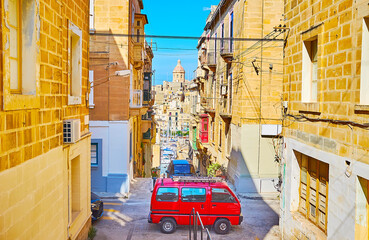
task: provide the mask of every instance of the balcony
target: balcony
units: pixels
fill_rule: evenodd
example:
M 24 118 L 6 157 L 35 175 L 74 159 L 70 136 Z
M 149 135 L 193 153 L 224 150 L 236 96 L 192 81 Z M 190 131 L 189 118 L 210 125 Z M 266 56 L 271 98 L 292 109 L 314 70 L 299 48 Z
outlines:
M 138 70 L 142 69 L 143 65 L 144 65 L 144 61 L 145 57 L 144 54 L 143 47 L 142 43 L 136 42 L 135 41 L 133 49 L 133 53 L 134 67 Z
M 201 143 L 206 144 L 208 143 L 208 131 L 200 131 L 199 134 L 199 136 Z
M 143 91 L 141 90 L 132 90 L 130 98 L 130 108 L 142 108 L 143 96 Z
M 233 59 L 233 43 L 232 43 L 229 41 L 224 41 L 223 43 L 223 47 L 221 48 L 220 53 L 221 57 L 223 58 L 226 63 L 230 63 Z
M 152 121 L 152 111 L 148 111 L 147 113 L 141 116 L 141 120 L 146 121 Z
M 207 99 L 203 98 L 202 101 L 202 103 L 201 104 L 205 111 L 205 112 L 210 113 L 215 113 L 215 108 L 213 99 Z
M 204 70 L 199 67 L 194 71 L 194 79 L 202 79 L 200 78 L 204 79 L 206 77 L 206 73 L 205 70 Z
M 216 52 L 209 52 L 207 58 L 207 66 L 209 67 L 211 71 L 215 72 L 216 70 Z
M 151 100 L 151 94 L 149 90 L 143 90 L 143 105 L 149 105 L 149 103 Z
M 219 112 L 220 116 L 224 119 L 231 119 L 232 117 L 232 110 L 231 101 L 227 98 L 229 97 L 222 97 L 222 98 L 219 102 L 220 106 L 219 107 Z
M 143 134 L 143 138 L 142 136 L 143 140 L 151 140 L 151 128 L 150 128 L 144 133 Z
M 199 57 L 199 59 L 202 67 L 203 66 L 206 64 L 207 64 L 207 57 L 204 51 L 203 51 Z

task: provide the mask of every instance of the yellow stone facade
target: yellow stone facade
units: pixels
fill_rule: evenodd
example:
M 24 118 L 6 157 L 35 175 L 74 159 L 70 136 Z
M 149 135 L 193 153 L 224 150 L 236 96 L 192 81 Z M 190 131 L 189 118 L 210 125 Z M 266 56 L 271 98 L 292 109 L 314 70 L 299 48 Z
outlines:
M 305 1 L 298 5 L 295 1 L 286 1 L 285 5 L 286 17 L 290 20 L 286 23 L 290 30 L 285 51 L 284 70 L 284 100 L 288 102 L 289 113 L 296 115 L 304 112 L 307 117 L 357 122 L 362 123 L 368 122 L 368 105 L 360 105 L 360 84 L 362 36 L 363 19 L 369 15 L 369 10 L 366 5 L 369 1 L 361 1 L 355 2 L 347 0 L 335 2 L 329 1 L 311 4 Z M 285 132 L 285 136 L 297 139 L 309 145 L 340 156 L 352 158 L 364 163 L 369 164 L 369 136 L 366 129 L 358 127 L 351 128 L 344 124 L 339 124 L 319 122 L 304 122 L 294 123 L 287 120 L 288 127 Z M 318 98 L 316 102 L 307 103 L 301 102 L 302 82 L 302 42 L 313 38 L 318 38 Z M 325 139 L 331 141 L 331 147 L 318 144 Z M 319 141 L 312 141 L 305 134 L 316 136 Z
M 12 22 L 10 18 L 20 12 L 19 8 L 14 10 L 14 1 L 1 1 L 0 8 L 2 17 L 1 42 L 1 57 L 0 112 L 0 195 L 2 202 L 0 209 L 0 239 L 69 239 L 85 238 L 90 224 L 90 138 L 86 94 L 88 90 L 88 37 L 89 0 L 73 1 L 60 1 L 32 0 L 27 5 L 19 1 L 22 11 L 28 13 L 19 18 L 22 22 L 22 30 L 32 34 L 26 36 L 19 31 L 18 36 L 20 45 L 25 51 L 19 51 L 18 60 L 23 66 L 19 72 L 22 77 L 20 91 L 16 92 L 12 89 L 13 72 L 10 67 L 10 62 L 17 47 L 10 42 Z M 72 50 L 71 30 L 78 33 L 78 46 L 72 48 L 77 50 L 80 61 L 78 66 L 80 75 L 73 80 L 77 80 L 79 91 L 77 95 L 72 93 L 72 78 L 69 70 L 72 66 L 71 58 Z M 81 127 L 77 131 L 82 136 L 74 143 L 66 145 L 63 141 L 63 120 L 78 119 Z
M 198 148 L 208 156 L 211 162 L 217 162 L 227 168 L 229 179 L 239 185 L 244 185 L 241 179 L 272 179 L 278 178 L 278 164 L 274 162 L 274 152 L 272 139 L 261 136 L 262 125 L 282 125 L 281 108 L 283 69 L 283 32 L 274 28 L 283 25 L 283 1 L 262 0 L 241 2 L 237 1 L 223 2 L 219 5 L 214 7 L 208 18 L 202 38 L 198 43 L 199 55 L 199 67 L 197 71 L 197 82 L 200 88 L 201 102 L 204 112 L 209 115 L 208 144 L 202 144 L 198 138 Z M 258 185 L 253 191 L 264 191 Z M 241 38 L 250 40 L 230 40 L 230 38 Z M 233 37 L 231 33 L 231 21 L 233 21 Z M 202 126 L 198 125 L 197 130 Z
M 366 87 L 368 83 L 367 76 L 363 75 L 368 68 L 365 58 L 366 54 L 369 10 L 369 1 L 340 0 L 336 1 L 304 1 L 286 0 L 284 6 L 287 29 L 284 61 L 283 98 L 285 115 L 283 133 L 285 140 L 282 167 L 285 171 L 284 178 L 285 185 L 282 191 L 281 229 L 285 239 L 302 238 L 302 237 L 322 239 L 367 239 L 369 235 L 368 224 L 368 210 L 369 148 L 368 121 L 369 107 L 364 98 L 368 93 Z M 316 172 L 312 163 L 318 163 L 318 169 L 325 165 L 328 173 Z M 312 197 L 317 189 L 326 189 L 319 192 L 316 197 Z M 305 159 L 309 159 L 309 165 L 304 164 Z M 322 218 L 316 219 L 315 213 Z M 319 211 L 314 209 L 319 204 Z M 303 187 L 307 186 L 306 193 Z

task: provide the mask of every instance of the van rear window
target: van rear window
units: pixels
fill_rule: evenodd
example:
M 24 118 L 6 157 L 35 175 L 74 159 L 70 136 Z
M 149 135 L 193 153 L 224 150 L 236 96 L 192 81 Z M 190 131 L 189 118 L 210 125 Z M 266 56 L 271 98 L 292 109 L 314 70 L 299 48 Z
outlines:
M 229 193 L 227 189 L 221 188 L 212 188 L 212 198 L 211 202 L 218 202 L 231 203 L 235 203 L 237 202 L 233 196 Z
M 181 196 L 182 202 L 205 202 L 206 200 L 206 189 L 204 188 L 182 188 L 181 192 Z
M 178 192 L 179 194 L 178 188 L 166 188 L 160 187 L 157 192 L 156 199 L 157 201 L 170 202 L 177 202 L 178 200 Z

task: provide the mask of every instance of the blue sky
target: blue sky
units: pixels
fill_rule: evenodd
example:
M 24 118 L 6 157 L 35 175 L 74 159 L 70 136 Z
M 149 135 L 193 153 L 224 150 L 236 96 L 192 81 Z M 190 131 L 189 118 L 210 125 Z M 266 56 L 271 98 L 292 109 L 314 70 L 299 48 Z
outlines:
M 147 14 L 149 23 L 145 28 L 146 35 L 194 36 L 200 37 L 203 32 L 206 19 L 210 11 L 210 6 L 219 4 L 219 0 L 187 0 L 183 1 L 177 0 L 144 0 L 144 8 L 143 13 Z M 155 71 L 155 85 L 162 84 L 162 82 L 167 80 L 172 81 L 172 72 L 177 63 L 177 59 L 181 59 L 184 68 L 186 72 L 186 80 L 192 80 L 193 72 L 197 66 L 197 40 L 184 40 L 162 39 L 156 38 L 152 41 L 156 43 L 157 48 L 153 47 L 154 52 L 153 67 Z M 187 49 L 194 49 L 192 50 L 182 50 L 166 49 L 164 48 Z M 149 43 L 151 39 L 146 39 Z

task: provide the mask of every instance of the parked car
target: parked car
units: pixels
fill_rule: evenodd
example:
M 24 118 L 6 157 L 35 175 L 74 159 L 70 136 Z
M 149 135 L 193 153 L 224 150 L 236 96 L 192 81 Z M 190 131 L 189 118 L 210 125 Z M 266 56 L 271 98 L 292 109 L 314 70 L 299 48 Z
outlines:
M 92 220 L 95 221 L 99 219 L 103 214 L 103 202 L 100 198 L 99 196 L 92 192 L 91 193 L 91 204 Z
M 193 165 L 188 162 L 187 160 L 172 160 L 169 164 L 167 170 L 167 177 L 178 176 L 191 176 L 196 174 L 195 170 Z
M 240 202 L 236 196 L 224 181 L 218 178 L 196 177 L 175 177 L 171 178 L 162 178 L 157 180 L 152 194 L 151 201 L 150 212 L 148 218 L 149 223 L 159 224 L 162 232 L 167 234 L 172 233 L 176 230 L 177 225 L 189 225 L 189 217 L 193 208 L 199 212 L 202 221 L 204 225 L 213 225 L 214 229 L 217 234 L 225 234 L 229 232 L 232 225 L 240 225 L 243 219 Z

